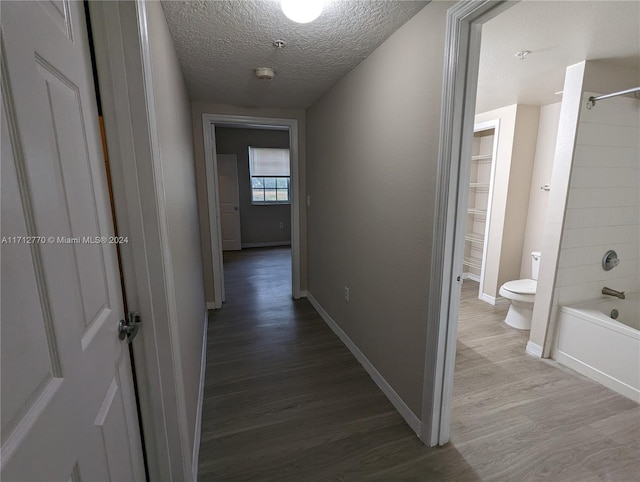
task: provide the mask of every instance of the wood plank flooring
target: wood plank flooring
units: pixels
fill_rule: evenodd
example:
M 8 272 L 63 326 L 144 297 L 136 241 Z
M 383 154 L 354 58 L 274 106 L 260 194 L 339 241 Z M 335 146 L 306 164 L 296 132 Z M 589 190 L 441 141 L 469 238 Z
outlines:
M 570 371 L 524 354 L 527 334 L 507 327 L 502 321 L 506 311 L 477 300 L 477 283 L 464 282 L 460 317 L 452 421 L 452 443 L 440 448 L 425 448 L 359 364 L 307 301 L 290 299 L 290 251 L 279 247 L 225 253 L 226 303 L 210 318 L 199 471 L 200 481 L 309 480 L 519 481 L 524 480 L 568 481 L 636 481 L 640 472 L 640 408 L 634 403 Z

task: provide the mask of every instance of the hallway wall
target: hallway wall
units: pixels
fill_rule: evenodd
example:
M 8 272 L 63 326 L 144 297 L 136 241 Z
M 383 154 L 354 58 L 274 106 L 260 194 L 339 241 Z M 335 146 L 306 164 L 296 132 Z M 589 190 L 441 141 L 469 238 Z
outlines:
M 309 292 L 362 352 L 414 414 L 420 416 L 422 398 L 430 266 L 438 153 L 446 14 L 451 2 L 431 2 L 307 110 L 308 194 L 312 197 L 308 212 L 309 260 Z M 350 303 L 344 301 L 344 286 L 350 287 Z
M 178 324 L 180 354 L 188 428 L 189 448 L 192 452 L 196 425 L 201 367 L 204 323 L 206 314 L 200 245 L 199 241 L 198 208 L 195 193 L 196 183 L 190 112 L 190 107 L 182 74 L 160 2 L 147 2 L 146 7 L 150 43 L 154 93 L 156 107 L 163 179 L 171 267 L 176 303 L 174 317 Z

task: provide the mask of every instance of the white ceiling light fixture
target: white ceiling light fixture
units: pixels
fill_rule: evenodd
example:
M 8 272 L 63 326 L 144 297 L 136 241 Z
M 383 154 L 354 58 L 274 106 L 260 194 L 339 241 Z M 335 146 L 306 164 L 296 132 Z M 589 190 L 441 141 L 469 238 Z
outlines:
M 288 18 L 298 23 L 308 23 L 318 18 L 322 12 L 324 5 L 324 0 L 280 0 L 281 9 Z

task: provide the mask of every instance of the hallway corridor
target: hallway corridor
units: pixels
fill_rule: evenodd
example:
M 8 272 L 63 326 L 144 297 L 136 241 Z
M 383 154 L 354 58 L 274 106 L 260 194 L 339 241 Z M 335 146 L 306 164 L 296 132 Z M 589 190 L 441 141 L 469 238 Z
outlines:
M 208 355 L 199 470 L 199 481 L 238 480 L 347 480 L 417 478 L 421 480 L 477 480 L 462 458 L 452 446 L 440 449 L 428 449 L 423 445 L 356 360 L 305 299 L 291 300 L 290 273 L 290 251 L 286 248 L 267 248 L 225 253 L 226 303 L 210 319 L 208 338 Z
M 494 307 L 477 299 L 477 284 L 465 281 L 462 292 L 450 443 L 440 449 L 424 447 L 365 371 L 305 299 L 293 301 L 290 294 L 290 251 L 285 247 L 225 253 L 226 300 L 223 309 L 213 312 L 209 325 L 199 473 L 199 481 L 259 481 L 397 480 L 470 482 L 479 480 L 506 481 L 543 480 L 548 482 L 587 481 L 633 482 L 640 468 L 640 408 L 637 404 L 567 369 L 524 353 L 528 334 L 504 325 L 505 307 Z

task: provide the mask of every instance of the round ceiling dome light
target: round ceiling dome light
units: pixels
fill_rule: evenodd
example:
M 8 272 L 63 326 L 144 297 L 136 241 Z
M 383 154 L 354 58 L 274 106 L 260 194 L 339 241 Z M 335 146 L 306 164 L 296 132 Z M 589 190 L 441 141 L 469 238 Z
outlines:
M 280 0 L 281 9 L 288 18 L 298 23 L 308 23 L 316 19 L 322 12 L 324 4 L 324 0 Z

